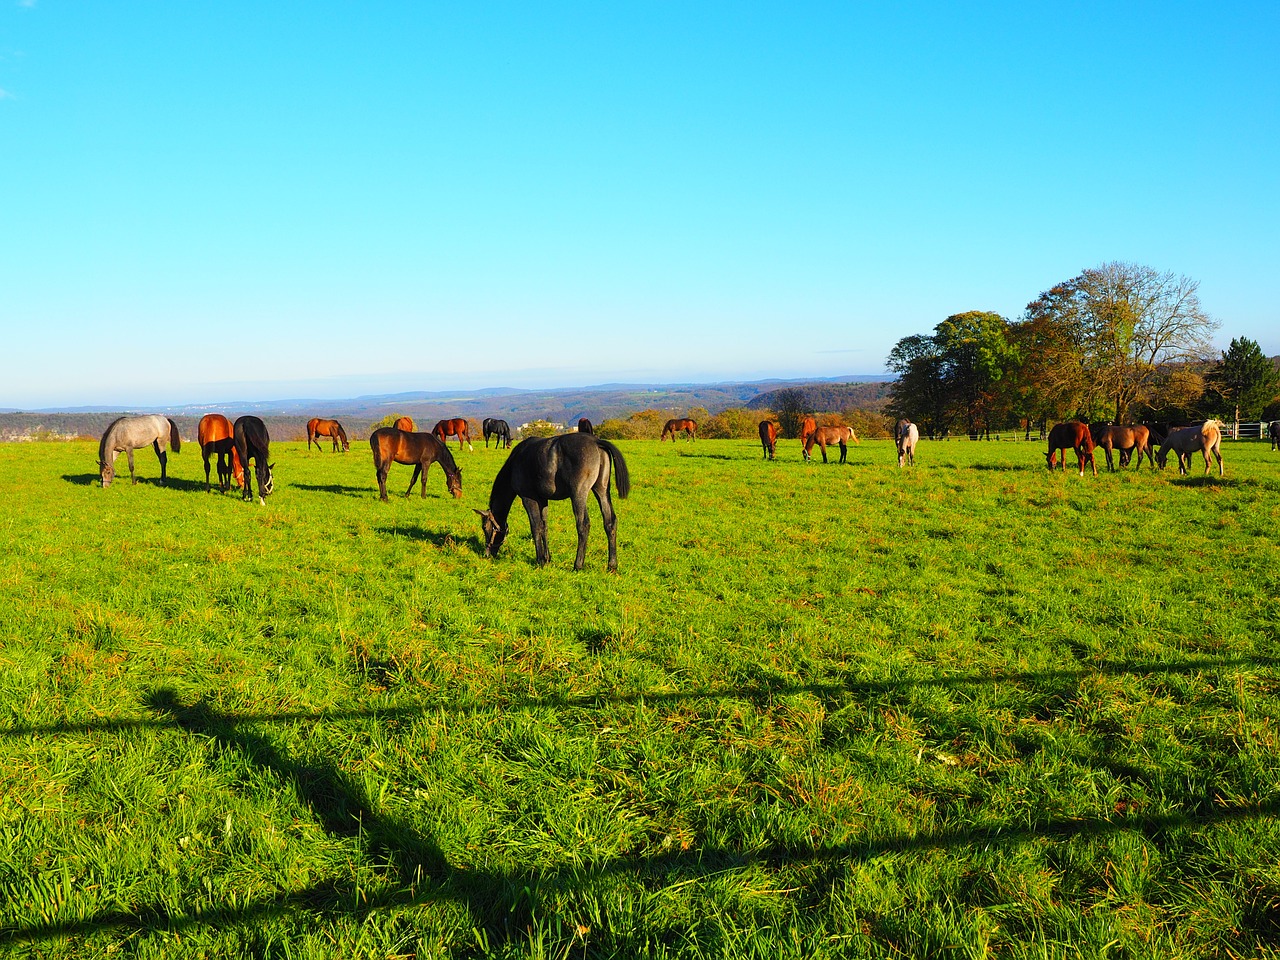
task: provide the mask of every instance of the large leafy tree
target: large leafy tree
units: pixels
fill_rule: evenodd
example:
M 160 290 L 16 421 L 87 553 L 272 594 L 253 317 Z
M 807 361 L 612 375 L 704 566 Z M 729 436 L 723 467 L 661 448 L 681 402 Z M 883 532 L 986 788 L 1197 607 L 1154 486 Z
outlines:
M 1054 291 L 1049 291 L 1029 306 L 1023 319 L 1010 327 L 1009 338 L 1015 361 L 1006 384 L 1011 410 L 1018 418 L 1026 421 L 1028 436 L 1032 425 L 1038 423 L 1043 431 L 1050 420 L 1057 421 L 1076 417 L 1085 404 L 1090 387 L 1084 373 L 1083 353 L 1079 339 L 1079 327 L 1050 307 Z
M 1263 410 L 1280 394 L 1280 374 L 1270 359 L 1266 357 L 1258 343 L 1248 338 L 1234 338 L 1220 360 L 1209 373 L 1207 380 L 1217 412 L 1230 417 L 1251 420 L 1261 417 Z
M 942 374 L 953 409 L 972 437 L 990 428 L 992 416 L 1005 406 L 999 384 L 1014 364 L 1015 354 L 1008 341 L 1008 321 L 994 312 L 970 311 L 950 316 L 936 326 L 934 337 L 942 357 Z
M 935 337 L 930 335 L 913 335 L 900 339 L 892 349 L 886 362 L 887 367 L 899 375 L 890 388 L 886 412 L 894 418 L 906 418 L 916 422 L 931 439 L 943 436 L 949 431 L 952 420 L 948 389 L 944 379 L 942 349 Z

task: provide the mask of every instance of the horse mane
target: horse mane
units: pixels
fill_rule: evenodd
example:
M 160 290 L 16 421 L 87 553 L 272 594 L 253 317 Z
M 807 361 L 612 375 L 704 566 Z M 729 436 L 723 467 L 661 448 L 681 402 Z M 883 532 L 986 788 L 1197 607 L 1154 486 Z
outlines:
M 99 463 L 105 462 L 106 456 L 106 446 L 108 440 L 121 422 L 127 418 L 126 416 L 120 416 L 111 422 L 104 432 L 100 440 L 99 449 Z
M 444 441 L 437 437 L 433 434 L 427 434 L 433 437 L 439 444 L 439 453 L 436 459 L 447 473 L 452 474 L 458 474 L 460 471 L 447 445 Z

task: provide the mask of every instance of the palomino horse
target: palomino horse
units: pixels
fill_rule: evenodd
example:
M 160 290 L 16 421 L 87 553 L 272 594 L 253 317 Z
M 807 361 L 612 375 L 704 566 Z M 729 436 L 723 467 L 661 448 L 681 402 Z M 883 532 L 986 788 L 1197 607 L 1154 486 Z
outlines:
M 445 473 L 447 490 L 456 498 L 462 497 L 462 479 L 461 472 L 444 442 L 433 434 L 407 432 L 392 428 L 380 428 L 371 434 L 369 441 L 372 452 L 381 501 L 388 501 L 386 483 L 391 463 L 414 464 L 414 471 L 405 495 L 410 496 L 415 482 L 421 481 L 421 495 L 424 499 L 427 473 L 431 464 L 438 461 Z
M 1126 466 L 1128 461 L 1136 451 L 1137 461 L 1136 468 L 1140 468 L 1143 455 L 1147 456 L 1153 470 L 1155 466 L 1149 428 L 1141 425 L 1126 425 L 1090 424 L 1090 434 L 1095 447 L 1104 449 L 1108 471 L 1114 473 L 1113 450 L 1120 450 L 1121 466 Z
M 1268 434 L 1271 444 L 1271 450 L 1274 451 L 1280 446 L 1280 420 L 1270 421 L 1268 428 Z
M 584 416 L 579 419 L 577 427 L 579 433 L 594 434 L 594 429 L 591 420 Z
M 666 440 L 669 435 L 674 443 L 677 433 L 684 432 L 689 441 L 695 440 L 697 425 L 694 420 L 686 418 L 672 418 L 665 423 L 659 442 Z
M 763 457 L 771 460 L 775 458 L 778 426 L 773 420 L 762 420 L 759 424 L 758 430 L 763 450 Z
M 545 513 L 548 501 L 570 499 L 577 524 L 578 544 L 574 570 L 583 569 L 590 523 L 587 507 L 587 493 L 595 494 L 603 518 L 608 544 L 608 571 L 617 570 L 617 522 L 610 496 L 610 475 L 616 472 L 618 496 L 625 498 L 629 495 L 629 476 L 624 459 L 616 446 L 591 434 L 571 433 L 548 438 L 527 438 L 517 445 L 499 471 L 492 487 L 487 510 L 479 511 L 488 556 L 495 558 L 508 533 L 509 512 L 516 496 L 521 498 L 529 518 L 537 564 L 541 566 L 550 560 Z
M 253 500 L 252 484 L 248 471 L 249 461 L 253 460 L 259 489 L 258 500 L 260 505 L 265 505 L 265 498 L 274 491 L 273 466 L 269 461 L 269 450 L 270 438 L 264 422 L 256 416 L 248 415 L 236 419 L 234 426 L 234 441 L 236 451 L 245 470 L 242 500 L 249 501 Z
M 465 440 L 469 450 L 473 450 L 470 436 L 468 423 L 465 418 L 454 418 L 440 421 L 433 427 L 431 433 L 444 443 L 452 435 L 458 439 L 460 450 Z
M 504 420 L 493 418 L 485 418 L 482 423 L 482 431 L 487 449 L 490 437 L 495 438 L 496 446 L 508 448 L 512 445 L 509 424 Z
M 1065 471 L 1065 451 L 1072 448 L 1078 457 L 1079 476 L 1084 477 L 1083 466 L 1086 460 L 1090 463 L 1095 477 L 1098 474 L 1094 460 L 1094 446 L 1088 425 L 1077 420 L 1056 424 L 1049 433 L 1047 459 L 1048 468 L 1051 472 L 1057 464 L 1057 455 L 1060 450 L 1062 454 L 1061 470 Z
M 407 432 L 415 432 L 416 429 L 415 424 L 411 417 L 405 416 L 401 416 L 396 420 L 392 426 L 397 429 Z
M 847 458 L 847 443 L 850 439 L 856 444 L 861 443 L 854 432 L 853 428 L 846 426 L 821 426 L 815 428 L 806 441 L 804 449 L 804 457 L 806 461 L 810 459 L 810 452 L 815 444 L 820 447 L 824 463 L 828 462 L 826 449 L 828 444 L 838 444 L 840 449 L 840 464 L 845 463 Z
M 132 484 L 137 483 L 133 450 L 151 444 L 156 453 L 161 467 L 160 484 L 165 485 L 167 478 L 167 462 L 166 445 L 171 445 L 175 453 L 180 452 L 181 440 L 176 424 L 170 419 L 159 415 L 119 417 L 108 426 L 100 441 L 98 463 L 102 488 L 109 486 L 115 477 L 114 464 L 117 456 L 121 451 L 127 454 Z
M 198 441 L 200 445 L 206 478 L 206 492 L 211 492 L 210 473 L 210 455 L 217 453 L 217 471 L 219 478 L 220 491 L 225 493 L 229 489 L 233 475 L 237 486 L 243 487 L 244 481 L 243 467 L 234 446 L 234 429 L 230 420 L 221 414 L 206 414 L 200 421 L 198 427 Z
M 332 452 L 338 452 L 340 442 L 343 453 L 349 450 L 349 444 L 345 430 L 338 421 L 331 419 L 311 418 L 307 424 L 307 450 L 314 441 L 318 450 L 322 449 L 317 439 L 322 436 L 332 438 Z
M 919 439 L 919 434 L 917 426 L 907 418 L 898 421 L 895 427 L 895 438 L 897 450 L 898 467 L 902 468 L 905 462 L 914 467 L 914 451 Z
M 1180 474 L 1189 473 L 1191 454 L 1197 451 L 1202 453 L 1205 465 L 1205 476 L 1210 472 L 1210 452 L 1216 458 L 1220 477 L 1223 476 L 1223 464 L 1220 450 L 1221 440 L 1221 423 L 1216 420 L 1209 420 L 1201 424 L 1171 431 L 1160 446 L 1156 459 L 1162 469 L 1166 466 L 1168 452 L 1172 450 L 1177 454 Z

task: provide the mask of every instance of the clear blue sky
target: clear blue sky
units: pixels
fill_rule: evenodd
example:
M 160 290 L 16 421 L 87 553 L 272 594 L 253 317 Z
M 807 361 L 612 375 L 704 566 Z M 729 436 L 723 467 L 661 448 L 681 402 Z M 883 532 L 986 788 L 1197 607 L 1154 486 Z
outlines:
M 4 355 L 0 407 L 175 403 L 476 387 L 818 376 L 880 372 L 892 344 L 961 310 L 993 310 L 1013 319 L 1045 288 L 1109 260 L 1126 260 L 1198 279 L 1203 306 L 1222 321 L 1220 344 L 1243 335 L 1280 354 L 1280 3 L 421 3 L 0 0 L 0 323 Z

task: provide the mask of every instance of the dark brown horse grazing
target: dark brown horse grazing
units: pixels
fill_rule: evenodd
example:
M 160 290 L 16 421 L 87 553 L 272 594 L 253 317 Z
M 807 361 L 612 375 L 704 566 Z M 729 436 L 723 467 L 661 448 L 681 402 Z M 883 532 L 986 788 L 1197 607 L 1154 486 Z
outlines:
M 1114 473 L 1113 450 L 1119 451 L 1121 456 L 1121 467 L 1127 465 L 1127 459 L 1131 459 L 1135 451 L 1137 456 L 1136 468 L 1140 468 L 1145 453 L 1153 471 L 1155 467 L 1154 457 L 1149 428 L 1141 425 L 1128 425 L 1090 424 L 1090 435 L 1096 449 L 1100 447 L 1104 450 L 1108 471 Z
M 468 421 L 464 418 L 453 418 L 455 419 L 439 420 L 430 432 L 444 443 L 450 435 L 457 437 L 460 450 L 464 441 L 470 450 L 474 449 L 471 442 Z
M 413 419 L 407 416 L 401 416 L 394 422 L 393 427 L 400 430 L 408 432 L 415 432 L 416 428 Z
M 269 461 L 269 434 L 263 421 L 255 416 L 247 415 L 236 419 L 234 426 L 234 441 L 236 451 L 245 470 L 242 499 L 249 501 L 253 500 L 252 485 L 247 469 L 249 464 L 253 460 L 259 488 L 259 505 L 265 505 L 265 498 L 273 492 L 273 465 Z
M 824 464 L 828 462 L 826 449 L 828 444 L 838 443 L 840 451 L 840 464 L 845 463 L 847 458 L 847 443 L 850 439 L 856 444 L 861 443 L 854 432 L 853 428 L 846 426 L 821 426 L 814 429 L 809 435 L 804 447 L 804 460 L 809 460 L 812 447 L 816 444 L 820 447 Z
M 689 441 L 695 441 L 697 425 L 694 420 L 686 418 L 674 418 L 667 421 L 663 429 L 660 441 L 665 441 L 669 435 L 674 443 L 677 433 L 684 432 Z
M 579 419 L 577 428 L 579 433 L 594 434 L 593 426 L 590 420 L 584 416 Z
M 590 523 L 587 507 L 587 493 L 595 494 L 603 518 L 608 544 L 608 571 L 617 570 L 617 521 L 610 495 L 610 478 L 615 472 L 618 495 L 626 499 L 630 488 L 628 471 L 621 453 L 616 446 L 591 434 L 572 433 L 548 438 L 527 438 L 517 445 L 496 476 L 491 492 L 488 510 L 479 511 L 488 556 L 495 558 L 508 533 L 508 516 L 515 497 L 521 497 L 529 518 L 537 564 L 541 566 L 550 560 L 545 513 L 548 501 L 570 499 L 576 519 L 578 542 L 574 570 L 583 569 Z
M 405 495 L 409 496 L 415 483 L 421 480 L 421 495 L 424 499 L 427 473 L 431 464 L 438 461 L 445 473 L 447 489 L 456 498 L 462 497 L 462 479 L 461 472 L 444 442 L 432 434 L 408 432 L 384 427 L 374 431 L 369 438 L 381 500 L 388 501 L 386 483 L 391 463 L 414 464 L 414 471 Z
M 495 444 L 500 448 L 511 448 L 510 428 L 505 420 L 494 418 L 485 418 L 482 422 L 482 431 L 487 449 L 490 437 L 495 438 Z
M 1280 420 L 1270 421 L 1268 428 L 1268 434 L 1271 444 L 1271 451 L 1275 451 L 1280 445 Z
M 1088 425 L 1078 420 L 1056 424 L 1049 433 L 1047 459 L 1048 469 L 1053 470 L 1057 464 L 1057 452 L 1062 451 L 1062 464 L 1061 469 L 1065 472 L 1065 452 L 1069 449 L 1075 450 L 1078 459 L 1079 475 L 1083 477 L 1083 466 L 1086 459 L 1090 464 L 1096 477 L 1097 472 L 1094 456 L 1094 446 Z
M 349 443 L 344 429 L 338 421 L 331 419 L 311 418 L 307 424 L 307 450 L 314 441 L 318 450 L 322 449 L 317 439 L 322 436 L 331 438 L 333 452 L 338 452 L 340 442 L 343 452 L 349 451 Z
M 775 458 L 778 429 L 778 424 L 770 420 L 764 420 L 759 423 L 758 429 L 763 451 L 764 458 L 771 460 Z
M 234 428 L 230 420 L 221 414 L 206 414 L 200 421 L 198 427 L 198 441 L 201 448 L 206 478 L 206 491 L 211 493 L 210 474 L 210 455 L 216 452 L 220 491 L 225 492 L 229 489 L 233 477 L 237 486 L 244 487 L 243 468 L 234 444 Z

